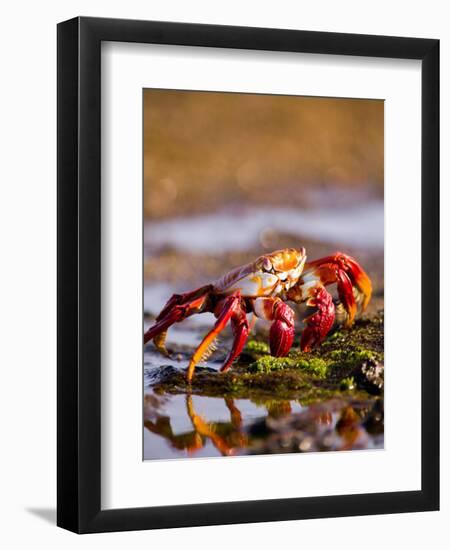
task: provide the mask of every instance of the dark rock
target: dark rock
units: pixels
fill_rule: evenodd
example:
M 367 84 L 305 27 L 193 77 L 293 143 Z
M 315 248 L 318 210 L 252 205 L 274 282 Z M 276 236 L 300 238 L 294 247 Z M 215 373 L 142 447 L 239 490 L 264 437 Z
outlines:
M 366 417 L 363 424 L 368 433 L 372 435 L 379 435 L 384 433 L 384 401 L 381 399 L 377 399 L 374 403 L 372 407 Z
M 145 372 L 145 377 L 147 382 L 151 385 L 162 382 L 163 381 L 169 379 L 175 375 L 180 371 L 171 365 L 161 365 L 159 368 L 150 370 Z
M 358 384 L 361 389 L 365 389 L 369 393 L 377 395 L 382 393 L 384 386 L 384 363 L 372 359 L 368 359 L 358 366 L 353 375 Z

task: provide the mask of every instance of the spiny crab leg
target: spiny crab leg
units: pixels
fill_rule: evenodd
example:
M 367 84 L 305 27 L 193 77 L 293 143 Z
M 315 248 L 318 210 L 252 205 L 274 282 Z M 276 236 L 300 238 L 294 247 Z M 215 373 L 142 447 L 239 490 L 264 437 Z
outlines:
M 187 380 L 190 384 L 196 366 L 210 350 L 210 347 L 214 342 L 218 335 L 225 327 L 230 319 L 234 318 L 233 323 L 233 330 L 235 333 L 235 337 L 232 349 L 221 370 L 227 370 L 236 356 L 241 352 L 247 338 L 248 332 L 248 325 L 245 314 L 245 310 L 242 308 L 240 291 L 235 291 L 234 293 L 220 301 L 215 308 L 215 313 L 218 317 L 216 322 L 212 330 L 208 332 L 194 353 L 189 364 L 187 372 Z

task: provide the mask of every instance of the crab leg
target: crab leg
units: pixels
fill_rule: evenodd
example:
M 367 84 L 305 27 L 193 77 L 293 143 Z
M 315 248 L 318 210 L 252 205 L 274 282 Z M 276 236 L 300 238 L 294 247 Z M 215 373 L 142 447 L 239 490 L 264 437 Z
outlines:
M 190 384 L 196 366 L 209 351 L 210 347 L 214 342 L 220 332 L 222 331 L 233 316 L 238 316 L 238 321 L 234 321 L 233 326 L 235 333 L 235 338 L 232 349 L 221 370 L 226 370 L 231 364 L 234 359 L 241 351 L 246 339 L 245 324 L 239 317 L 239 311 L 242 310 L 240 291 L 236 291 L 219 302 L 214 312 L 218 318 L 212 330 L 205 336 L 193 355 L 189 364 L 187 372 L 187 380 Z M 248 334 L 248 323 L 247 326 L 246 324 Z
M 249 325 L 245 311 L 240 304 L 236 308 L 231 317 L 231 324 L 234 336 L 232 348 L 220 370 L 224 372 L 229 369 L 236 358 L 241 352 L 247 340 L 249 332 Z
M 267 297 L 258 298 L 253 301 L 253 308 L 256 315 L 261 318 L 272 322 L 270 330 L 270 345 L 271 355 L 278 357 L 287 355 L 293 343 L 295 334 L 294 325 L 294 313 L 292 309 L 279 298 Z
M 148 342 L 153 339 L 158 350 L 165 355 L 168 355 L 165 345 L 166 334 L 169 327 L 174 324 L 183 320 L 194 313 L 199 313 L 210 310 L 208 301 L 211 285 L 207 285 L 188 293 L 182 294 L 174 294 L 168 301 L 156 319 L 156 323 L 151 327 L 147 331 L 144 335 L 144 345 Z

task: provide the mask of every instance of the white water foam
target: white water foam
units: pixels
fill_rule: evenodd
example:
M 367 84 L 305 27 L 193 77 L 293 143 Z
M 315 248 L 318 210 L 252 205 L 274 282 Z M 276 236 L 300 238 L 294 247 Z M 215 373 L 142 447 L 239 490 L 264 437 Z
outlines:
M 205 215 L 172 219 L 158 222 L 146 222 L 144 230 L 144 238 L 147 250 L 169 246 L 186 251 L 205 253 L 230 250 L 246 250 L 258 243 L 265 231 L 272 230 L 298 236 L 300 238 L 311 238 L 322 242 L 346 244 L 350 246 L 382 250 L 384 243 L 384 208 L 383 201 L 374 200 L 361 205 L 355 205 L 345 208 L 315 208 L 311 209 L 275 208 L 243 208 L 238 210 L 226 211 Z

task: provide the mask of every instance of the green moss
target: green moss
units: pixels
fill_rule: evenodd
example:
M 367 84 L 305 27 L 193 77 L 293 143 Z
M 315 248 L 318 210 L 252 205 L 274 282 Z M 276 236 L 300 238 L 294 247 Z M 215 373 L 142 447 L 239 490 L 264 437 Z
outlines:
M 246 345 L 245 350 L 246 352 L 258 354 L 268 354 L 270 353 L 270 349 L 267 343 L 261 341 L 253 340 L 249 340 Z
M 250 371 L 265 373 L 287 369 L 300 369 L 312 375 L 322 378 L 326 377 L 328 370 L 328 363 L 324 360 L 314 356 L 304 357 L 273 357 L 269 355 L 262 356 L 249 366 Z
M 340 383 L 340 390 L 343 391 L 350 391 L 354 390 L 356 386 L 355 382 L 354 377 L 347 377 L 343 379 L 342 379 Z
M 334 363 L 343 366 L 352 367 L 360 364 L 368 360 L 376 360 L 380 359 L 380 354 L 372 350 L 359 346 L 352 349 L 338 349 L 330 351 L 326 356 Z
M 294 368 L 295 364 L 294 360 L 288 357 L 275 357 L 268 355 L 264 355 L 249 365 L 249 369 L 251 372 L 268 373 L 273 371 L 277 371 L 282 370 L 289 368 Z
M 328 336 L 327 341 L 329 342 L 333 342 L 343 337 L 343 333 L 341 331 L 337 330 L 335 332 Z
M 156 393 L 192 393 L 208 396 L 226 396 L 266 400 L 271 399 L 296 399 L 303 404 L 307 404 L 326 399 L 351 395 L 354 399 L 364 399 L 369 395 L 366 382 L 366 377 L 361 375 L 361 366 L 369 361 L 383 363 L 384 358 L 383 333 L 383 316 L 360 320 L 349 330 L 343 329 L 337 331 L 311 352 L 304 353 L 295 345 L 287 357 L 272 357 L 269 353 L 269 347 L 266 342 L 255 338 L 249 341 L 239 361 L 227 372 L 219 373 L 211 369 L 197 367 L 191 384 L 187 384 L 184 372 L 167 365 L 166 372 L 160 376 L 159 381 L 152 384 Z
M 347 397 L 350 390 L 354 399 L 366 399 L 369 395 L 364 391 L 359 391 L 356 387 L 352 390 L 346 387 L 341 389 L 339 384 L 342 377 L 334 382 L 327 378 L 322 378 L 301 368 L 288 368 L 266 372 L 252 372 L 243 364 L 234 365 L 233 370 L 220 374 L 197 368 L 191 384 L 187 384 L 184 372 L 171 369 L 161 376 L 161 380 L 153 385 L 153 389 L 156 394 L 183 394 L 188 393 L 212 397 L 232 397 L 238 399 L 250 399 L 256 403 L 264 404 L 269 400 L 296 400 L 304 406 L 332 398 Z M 283 358 L 289 362 L 292 358 Z M 314 360 L 313 364 L 318 364 Z

